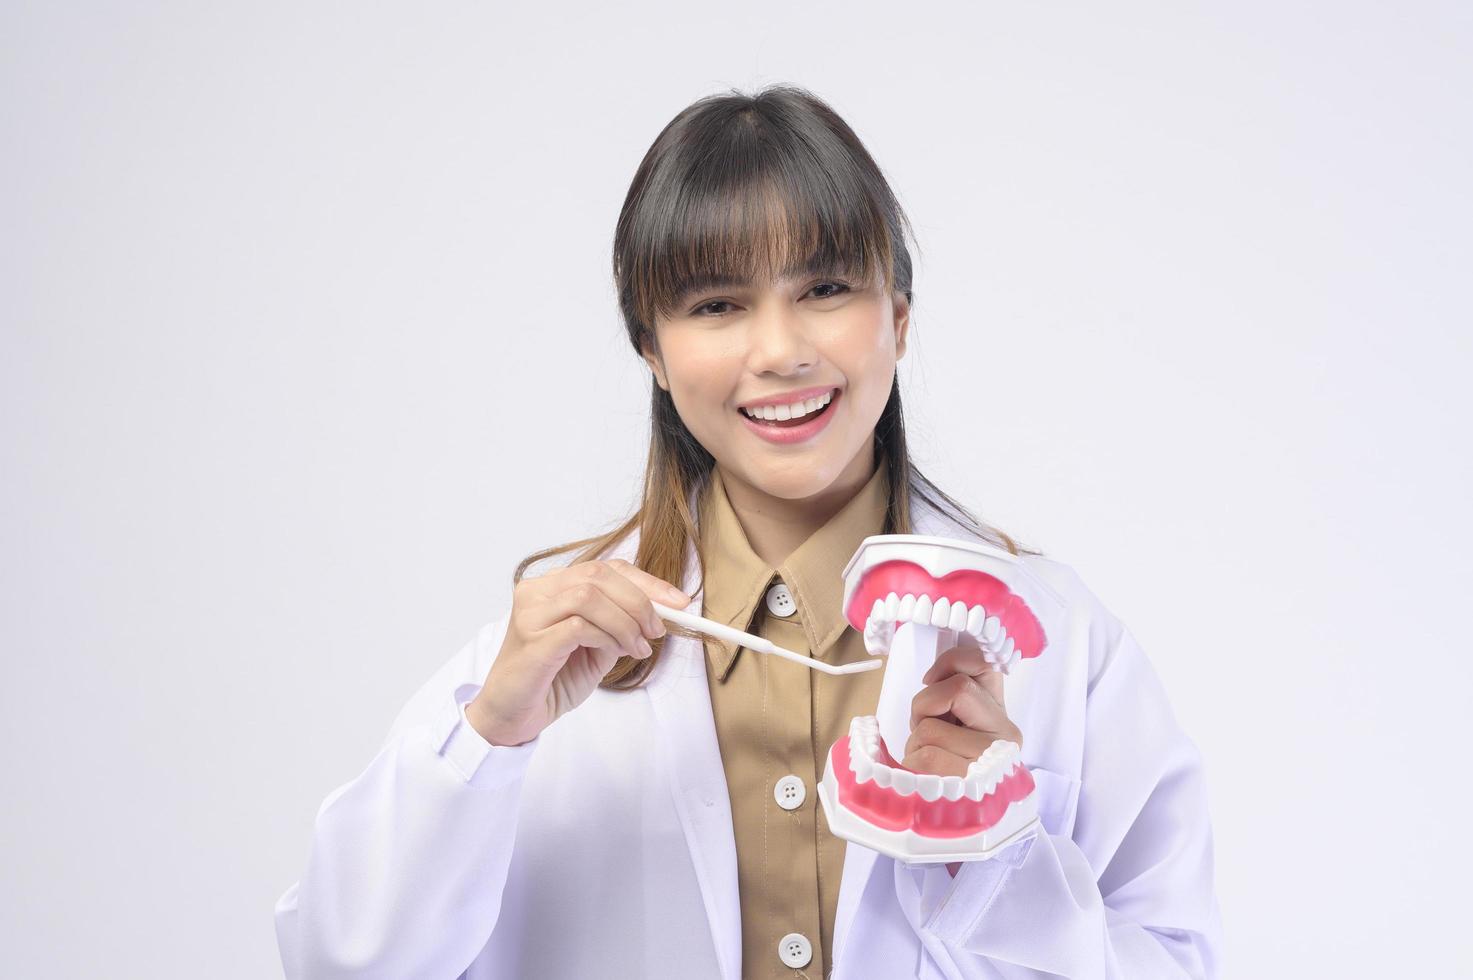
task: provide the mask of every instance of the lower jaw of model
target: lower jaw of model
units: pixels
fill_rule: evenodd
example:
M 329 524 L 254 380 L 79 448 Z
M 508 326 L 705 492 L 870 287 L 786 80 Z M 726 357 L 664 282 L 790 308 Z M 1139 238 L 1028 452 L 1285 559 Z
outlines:
M 953 862 L 985 859 L 1034 830 L 1037 825 L 1035 783 L 1021 760 L 1019 743 L 998 739 L 969 767 L 966 777 L 918 773 L 900 766 L 884 747 L 875 715 L 853 718 L 848 734 L 831 746 L 819 794 L 831 829 L 836 835 L 909 863 Z

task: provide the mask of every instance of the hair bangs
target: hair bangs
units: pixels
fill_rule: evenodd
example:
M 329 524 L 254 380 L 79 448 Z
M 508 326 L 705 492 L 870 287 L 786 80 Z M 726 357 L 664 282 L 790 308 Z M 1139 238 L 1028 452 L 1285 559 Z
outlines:
M 753 167 L 732 166 L 732 147 L 724 154 L 699 154 L 694 169 L 676 179 L 686 191 L 673 209 L 660 212 L 636 246 L 643 274 L 633 286 L 646 323 L 675 315 L 684 302 L 703 290 L 820 275 L 842 276 L 860 287 L 892 281 L 890 235 L 880 208 L 870 201 L 863 183 L 826 170 L 817 157 L 766 160 Z

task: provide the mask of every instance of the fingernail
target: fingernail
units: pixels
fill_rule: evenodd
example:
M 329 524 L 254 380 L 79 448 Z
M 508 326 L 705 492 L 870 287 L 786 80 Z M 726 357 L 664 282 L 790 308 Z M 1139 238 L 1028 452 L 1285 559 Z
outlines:
M 648 641 L 641 637 L 639 639 L 639 643 L 645 655 L 648 656 L 652 653 L 652 648 Z

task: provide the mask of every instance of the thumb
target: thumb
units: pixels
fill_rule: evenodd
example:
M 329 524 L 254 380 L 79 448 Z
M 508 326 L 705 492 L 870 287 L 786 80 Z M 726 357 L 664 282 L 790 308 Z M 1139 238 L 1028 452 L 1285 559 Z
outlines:
M 1003 672 L 996 670 L 989 664 L 976 678 L 984 690 L 1001 706 L 1005 708 L 1004 693 L 1004 686 L 1005 676 Z

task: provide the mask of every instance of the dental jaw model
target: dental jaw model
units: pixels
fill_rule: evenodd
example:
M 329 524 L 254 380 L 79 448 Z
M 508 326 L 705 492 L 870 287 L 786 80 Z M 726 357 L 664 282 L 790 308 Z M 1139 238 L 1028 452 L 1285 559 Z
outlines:
M 924 675 L 940 654 L 956 646 L 977 646 L 992 669 L 1008 674 L 1022 661 L 1042 655 L 1048 642 L 1035 607 L 1050 615 L 1063 607 L 1056 593 L 1010 553 L 979 542 L 917 535 L 877 535 L 866 538 L 844 569 L 844 612 L 850 626 L 863 631 L 867 651 L 888 656 L 876 715 L 853 718 L 848 733 L 831 746 L 819 794 L 830 829 L 835 835 L 911 864 L 981 860 L 1038 831 L 1035 785 L 1015 742 L 997 739 L 969 767 L 965 777 L 917 773 L 900 766 L 889 749 L 901 749 L 909 738 L 911 701 Z

